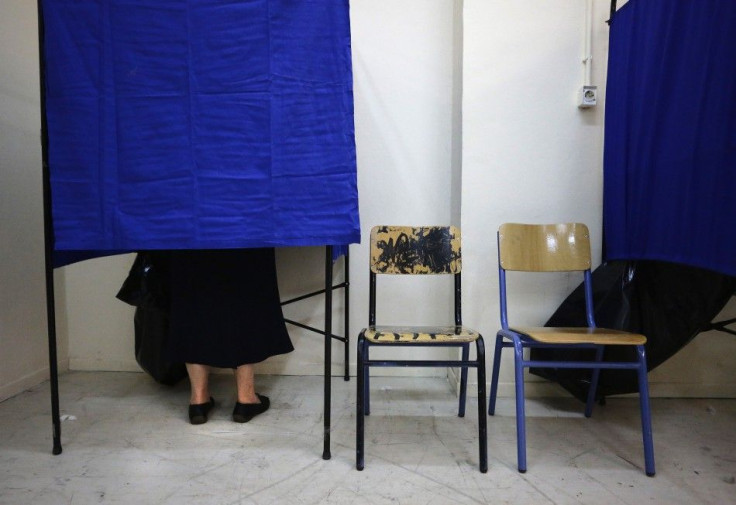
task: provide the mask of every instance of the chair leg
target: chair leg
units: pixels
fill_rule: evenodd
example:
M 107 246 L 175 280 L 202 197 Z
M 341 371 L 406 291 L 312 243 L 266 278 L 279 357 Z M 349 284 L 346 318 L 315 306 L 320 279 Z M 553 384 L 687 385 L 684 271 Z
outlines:
M 369 417 L 370 413 L 370 374 L 369 367 L 365 366 L 364 369 L 364 415 Z M 362 345 L 363 353 L 363 360 L 368 362 L 369 358 L 369 351 L 370 343 L 364 339 L 363 346 Z
M 361 332 L 358 338 L 356 359 L 357 361 L 357 371 L 356 375 L 357 383 L 357 393 L 356 434 L 356 467 L 358 471 L 363 470 L 364 466 L 364 410 L 365 406 L 364 389 L 365 372 L 364 368 L 364 353 L 365 347 L 364 338 Z
M 485 411 L 486 393 L 485 364 L 485 345 L 481 336 L 476 342 L 477 353 L 478 401 L 479 446 L 480 471 L 487 474 L 488 466 L 487 429 L 487 417 Z
M 585 412 L 585 417 L 591 417 L 597 388 L 601 369 L 599 368 L 594 368 L 592 372 L 591 381 L 587 397 Z M 602 345 L 596 349 L 595 362 L 601 362 L 603 357 L 604 347 Z
M 639 360 L 638 376 L 641 416 L 645 463 L 645 474 L 650 477 L 655 475 L 655 465 L 651 421 L 651 412 L 650 407 L 646 356 L 644 346 L 637 346 L 638 362 Z
M 497 334 L 494 352 L 494 357 L 492 373 L 492 377 L 488 410 L 488 415 L 494 415 L 497 396 L 497 392 L 499 373 L 500 368 L 501 354 L 503 347 L 503 337 Z
M 462 366 L 461 369 L 460 390 L 459 395 L 459 400 L 458 417 L 464 417 L 465 413 L 466 403 L 467 383 L 468 373 L 468 366 Z M 469 358 L 469 344 L 463 344 L 461 357 L 462 361 L 467 361 Z
M 526 458 L 526 443 L 525 420 L 525 404 L 523 354 L 523 347 L 521 342 L 518 338 L 514 338 L 515 383 L 516 397 L 517 437 L 517 464 L 519 473 L 525 473 L 527 469 Z

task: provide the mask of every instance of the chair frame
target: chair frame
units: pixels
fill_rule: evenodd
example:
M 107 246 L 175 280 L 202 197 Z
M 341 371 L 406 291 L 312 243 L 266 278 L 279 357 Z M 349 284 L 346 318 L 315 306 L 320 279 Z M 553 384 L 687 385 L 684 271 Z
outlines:
M 364 417 L 370 415 L 370 367 L 460 367 L 461 373 L 458 413 L 459 418 L 465 416 L 468 367 L 476 368 L 478 372 L 478 410 L 480 471 L 486 474 L 488 467 L 487 444 L 487 420 L 485 412 L 486 391 L 485 386 L 485 348 L 482 335 L 478 334 L 476 345 L 476 360 L 469 360 L 469 343 L 447 343 L 443 342 L 431 343 L 420 342 L 416 343 L 385 343 L 373 342 L 365 338 L 365 332 L 376 326 L 377 273 L 371 269 L 369 279 L 369 327 L 362 330 L 357 338 L 357 410 L 356 433 L 356 469 L 364 470 Z M 370 360 L 369 349 L 373 347 L 459 347 L 462 353 L 460 360 Z M 454 275 L 454 322 L 456 327 L 462 327 L 461 300 L 461 272 L 457 271 Z M 421 273 L 402 273 L 401 275 L 424 275 Z
M 497 233 L 501 329 L 497 333 L 494 356 L 488 414 L 494 416 L 496 403 L 501 354 L 504 348 L 514 348 L 518 472 L 524 473 L 527 469 L 526 445 L 524 369 L 533 367 L 544 368 L 561 368 L 592 369 L 592 374 L 584 414 L 586 418 L 591 416 L 601 369 L 623 369 L 634 370 L 638 376 L 642 434 L 646 476 L 655 476 L 655 467 L 647 373 L 646 351 L 644 345 L 635 345 L 637 360 L 630 362 L 603 362 L 605 345 L 584 342 L 572 344 L 541 343 L 520 332 L 509 327 L 507 312 L 506 270 L 502 264 L 501 241 L 501 231 Z M 524 348 L 585 349 L 593 349 L 595 353 L 594 361 L 567 361 L 533 360 L 524 358 Z M 592 281 L 591 271 L 589 267 L 583 270 L 586 316 L 588 328 L 595 329 Z M 540 268 L 530 272 L 556 271 Z M 569 272 L 575 270 L 555 270 Z

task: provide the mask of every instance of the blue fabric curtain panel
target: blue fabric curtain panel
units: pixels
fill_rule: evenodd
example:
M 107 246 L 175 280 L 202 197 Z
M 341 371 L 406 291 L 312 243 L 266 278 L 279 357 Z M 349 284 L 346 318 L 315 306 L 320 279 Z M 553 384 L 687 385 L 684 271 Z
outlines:
M 606 104 L 604 167 L 604 227 L 606 259 L 662 260 L 704 268 L 736 277 L 736 3 L 732 0 L 631 0 L 614 15 L 610 30 L 610 46 Z
M 349 244 L 360 240 L 354 133 L 349 0 L 43 0 L 47 112 L 56 266 L 81 258 L 142 249 L 188 249 Z

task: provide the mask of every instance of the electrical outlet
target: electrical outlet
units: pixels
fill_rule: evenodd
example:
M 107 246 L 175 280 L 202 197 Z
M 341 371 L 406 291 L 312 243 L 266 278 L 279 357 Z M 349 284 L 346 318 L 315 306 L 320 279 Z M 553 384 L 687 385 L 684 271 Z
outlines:
M 597 105 L 597 86 L 583 86 L 580 90 L 578 100 L 578 108 L 589 108 L 593 107 Z

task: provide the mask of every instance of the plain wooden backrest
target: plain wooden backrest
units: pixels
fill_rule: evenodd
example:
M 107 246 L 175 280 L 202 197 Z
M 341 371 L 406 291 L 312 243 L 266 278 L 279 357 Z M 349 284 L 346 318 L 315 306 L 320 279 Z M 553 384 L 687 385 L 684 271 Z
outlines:
M 580 223 L 574 223 L 539 225 L 505 223 L 499 229 L 499 258 L 502 269 L 514 271 L 545 272 L 566 271 L 582 271 L 591 268 L 591 259 L 589 233 L 587 226 Z
M 376 226 L 371 229 L 370 250 L 370 267 L 372 272 L 378 274 L 455 274 L 461 272 L 461 241 L 460 230 L 453 226 L 427 226 L 421 227 L 399 226 Z

